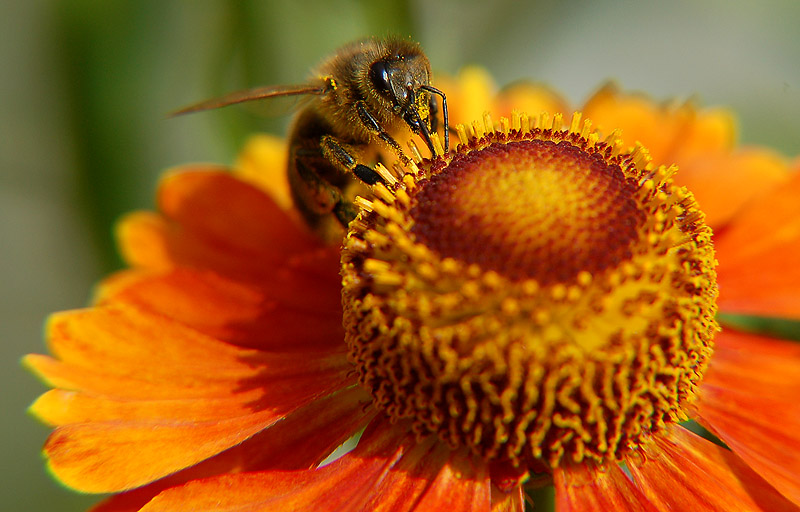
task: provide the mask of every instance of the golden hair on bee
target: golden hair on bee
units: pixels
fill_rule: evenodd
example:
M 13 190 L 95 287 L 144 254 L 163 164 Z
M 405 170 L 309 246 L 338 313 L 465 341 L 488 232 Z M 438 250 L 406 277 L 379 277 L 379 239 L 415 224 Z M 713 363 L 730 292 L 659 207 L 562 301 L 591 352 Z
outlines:
M 408 160 L 391 133 L 406 128 L 421 136 L 432 153 L 436 153 L 431 135 L 439 130 L 437 96 L 441 98 L 445 152 L 449 145 L 447 105 L 445 94 L 431 85 L 432 75 L 429 61 L 418 43 L 400 38 L 369 38 L 343 46 L 321 62 L 305 84 L 270 86 L 241 91 L 193 105 L 174 113 L 181 114 L 212 109 L 243 102 L 292 95 L 308 95 L 309 99 L 294 118 L 289 136 L 289 162 L 287 172 L 294 201 L 309 225 L 326 239 L 333 241 L 340 240 L 345 228 L 358 212 L 353 203 L 355 195 L 366 192 L 366 185 L 372 185 L 383 180 L 378 173 L 360 162 L 376 158 L 374 144 L 391 149 L 403 162 Z

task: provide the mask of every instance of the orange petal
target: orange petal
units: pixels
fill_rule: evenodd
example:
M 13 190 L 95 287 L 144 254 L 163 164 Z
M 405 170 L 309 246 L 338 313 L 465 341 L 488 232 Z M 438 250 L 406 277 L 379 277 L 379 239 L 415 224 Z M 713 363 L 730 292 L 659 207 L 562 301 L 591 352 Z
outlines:
M 707 154 L 683 161 L 675 180 L 680 185 L 686 186 L 695 196 L 701 209 L 706 215 L 706 222 L 714 228 L 722 226 L 733 218 L 744 205 L 774 188 L 788 179 L 789 175 L 785 159 L 771 151 L 761 149 L 751 148 L 728 153 Z
M 195 464 L 240 443 L 254 434 L 268 427 L 300 407 L 312 401 L 317 394 L 330 394 L 333 389 L 322 391 L 309 382 L 304 387 L 280 397 L 284 402 L 264 400 L 262 396 L 248 404 L 237 404 L 231 399 L 226 409 L 219 401 L 174 401 L 177 412 L 169 410 L 170 401 L 121 401 L 115 402 L 84 396 L 84 403 L 69 405 L 87 407 L 94 405 L 97 409 L 77 409 L 67 414 L 68 419 L 89 419 L 87 423 L 70 423 L 55 430 L 44 446 L 51 470 L 63 483 L 76 489 L 88 492 L 114 492 L 142 485 Z M 208 406 L 209 411 L 202 411 L 203 402 Z M 180 415 L 196 413 L 196 417 Z
M 481 463 L 477 466 L 465 453 L 453 451 L 443 444 L 429 438 L 422 442 L 410 447 L 385 476 L 369 490 L 371 498 L 362 508 L 366 511 L 404 512 L 431 510 L 441 510 L 446 507 L 458 510 L 486 510 L 489 504 L 489 481 L 485 467 Z
M 409 446 L 382 479 L 376 480 L 369 492 L 370 497 L 361 508 L 365 510 L 400 512 L 407 512 L 414 509 L 415 505 L 432 486 L 433 481 L 447 462 L 450 452 L 448 448 L 429 439 L 414 446 Z
M 264 190 L 283 210 L 288 211 L 292 208 L 293 203 L 290 192 L 287 174 L 288 158 L 288 148 L 286 139 L 266 134 L 258 134 L 249 138 L 239 154 L 236 164 L 236 175 Z
M 173 264 L 170 247 L 167 241 L 169 229 L 167 221 L 156 213 L 143 211 L 126 214 L 115 226 L 115 233 L 122 258 L 132 267 L 159 270 L 170 268 Z
M 292 385 L 319 380 L 321 388 L 333 385 L 350 368 L 342 352 L 319 352 L 302 354 L 261 352 L 224 343 L 206 336 L 166 318 L 140 311 L 130 306 L 116 304 L 112 306 L 56 314 L 52 316 L 48 326 L 49 347 L 61 362 L 42 356 L 28 356 L 25 361 L 38 373 L 57 387 L 80 390 L 113 398 L 153 400 L 187 398 L 224 398 L 258 387 L 272 394 L 271 398 L 282 394 L 293 395 Z
M 596 93 L 585 106 L 584 115 L 602 131 L 620 128 L 625 145 L 630 147 L 639 141 L 648 149 L 656 164 L 677 164 L 680 170 L 676 176 L 676 183 L 687 186 L 695 195 L 701 208 L 706 214 L 706 222 L 713 227 L 722 226 L 746 203 L 786 180 L 788 176 L 786 160 L 770 150 L 750 148 L 735 150 L 735 120 L 729 111 L 719 108 L 698 110 L 690 103 L 679 104 L 673 103 L 659 104 L 644 95 L 622 93 L 614 85 L 608 85 Z
M 85 393 L 54 388 L 38 398 L 30 408 L 31 412 L 44 422 L 53 426 L 60 426 L 77 423 L 143 420 L 176 421 L 191 419 L 198 422 L 242 416 L 253 413 L 253 404 L 261 398 L 262 390 L 254 389 L 226 398 L 210 398 L 151 400 L 135 400 L 113 399 Z
M 144 371 L 140 374 L 115 374 L 107 367 L 89 368 L 80 365 L 64 363 L 50 357 L 35 354 L 26 356 L 23 361 L 26 366 L 51 386 L 68 390 L 79 390 L 110 398 L 134 400 L 167 400 L 200 398 L 205 399 L 223 398 L 231 396 L 238 380 L 224 375 L 218 379 L 211 373 L 190 376 L 184 375 L 168 381 L 163 375 L 153 375 Z
M 491 491 L 491 512 L 525 512 L 524 492 L 522 486 L 518 486 L 509 492 L 503 491 L 493 484 Z
M 381 420 L 367 430 L 355 450 L 329 465 L 317 470 L 288 472 L 276 471 L 224 476 L 191 483 L 162 493 L 141 510 L 145 512 L 168 511 L 179 509 L 229 511 L 239 510 L 258 511 L 386 511 L 443 510 L 445 506 L 451 511 L 489 510 L 489 482 L 485 472 L 475 468 L 466 460 L 431 441 L 417 444 L 413 435 L 403 426 L 389 424 L 387 420 Z M 389 495 L 381 492 L 391 490 Z
M 453 126 L 460 124 L 468 124 L 475 120 L 481 120 L 484 113 L 492 110 L 492 103 L 496 93 L 496 86 L 490 74 L 483 68 L 472 66 L 461 68 L 458 77 L 452 78 L 441 74 L 435 78 L 436 86 L 446 93 L 450 112 L 449 123 Z
M 762 478 L 731 452 L 708 441 L 678 426 L 673 426 L 663 435 L 655 436 L 655 444 L 646 447 L 643 456 L 629 458 L 627 462 L 635 481 L 652 503 L 659 511 L 736 512 L 760 511 L 765 512 L 796 512 L 798 508 L 782 496 Z
M 502 116 L 509 117 L 513 110 L 537 116 L 541 111 L 570 114 L 572 111 L 565 100 L 557 92 L 543 85 L 526 82 L 521 82 L 510 85 L 498 94 L 496 85 L 491 76 L 484 68 L 469 66 L 462 69 L 457 77 L 453 78 L 445 75 L 436 76 L 436 85 L 446 93 L 450 112 L 450 125 L 464 124 L 469 125 L 474 121 L 483 119 L 484 113 L 489 112 L 496 122 Z
M 335 248 L 325 248 L 310 234 L 300 228 L 262 191 L 226 173 L 210 171 L 187 171 L 169 175 L 162 181 L 159 191 L 159 205 L 164 215 L 163 219 L 146 214 L 134 214 L 125 218 L 120 224 L 117 231 L 123 256 L 131 265 L 159 269 L 182 263 L 220 271 L 228 275 L 261 278 L 275 274 L 274 267 L 299 254 L 316 251 L 327 251 L 334 255 L 333 262 L 338 262 Z
M 199 268 L 223 274 L 242 281 L 275 286 L 279 280 L 283 287 L 288 289 L 303 288 L 315 278 L 320 288 L 327 288 L 338 279 L 338 247 L 315 248 L 292 254 L 284 254 L 278 249 L 266 248 L 259 253 L 247 252 L 227 248 L 165 219 L 142 213 L 127 215 L 117 226 L 117 234 L 123 256 L 132 267 L 153 270 L 164 270 L 179 266 Z
M 583 109 L 584 116 L 592 121 L 597 129 L 606 135 L 615 129 L 620 129 L 625 147 L 632 147 L 638 140 L 648 149 L 656 164 L 668 164 L 673 163 L 670 159 L 675 140 L 682 128 L 688 126 L 692 118 L 694 110 L 686 105 L 674 107 L 659 105 L 644 94 L 628 94 L 621 92 L 615 84 L 607 84 L 595 93 L 587 102 Z
M 561 512 L 606 511 L 637 512 L 654 512 L 658 510 L 652 506 L 639 489 L 638 490 L 617 465 L 612 463 L 601 469 L 585 464 L 559 469 L 554 472 L 554 482 L 556 494 L 556 511 Z
M 370 496 L 368 492 L 374 483 L 399 460 L 412 443 L 413 438 L 405 429 L 395 428 L 382 420 L 366 431 L 357 449 L 321 469 L 305 471 L 269 471 L 222 476 L 194 482 L 163 492 L 141 510 L 147 512 L 183 510 L 248 511 L 276 511 L 299 512 L 304 510 L 325 511 L 361 509 Z
M 680 144 L 674 144 L 673 153 L 674 161 L 679 163 L 683 166 L 688 161 L 698 157 L 702 157 L 712 154 L 726 153 L 737 144 L 737 131 L 736 120 L 732 112 L 725 108 L 706 107 L 694 112 L 691 123 L 682 127 L 682 133 L 679 137 Z
M 130 306 L 117 305 L 54 315 L 48 329 L 51 350 L 60 360 L 44 356 L 28 356 L 25 363 L 57 387 L 81 392 L 54 391 L 43 396 L 32 408 L 47 421 L 63 425 L 52 434 L 45 448 L 52 470 L 65 484 L 88 492 L 105 492 L 133 488 L 196 463 L 239 443 L 311 401 L 350 385 L 349 368 L 343 353 L 265 353 L 217 341 L 160 316 L 144 313 Z
M 237 396 L 227 401 L 219 400 L 117 401 L 79 394 L 77 403 L 73 400 L 66 403 L 67 411 L 55 419 L 64 421 L 88 420 L 84 423 L 69 423 L 55 430 L 44 447 L 52 471 L 65 484 L 85 492 L 109 492 L 129 489 L 149 482 L 202 461 L 245 440 L 321 395 L 328 395 L 337 388 L 348 386 L 347 380 L 323 390 L 313 379 L 298 385 L 291 383 L 290 390 L 262 392 L 250 402 L 236 403 L 251 395 Z M 49 420 L 54 416 L 51 412 L 42 415 Z M 69 395 L 74 393 L 54 392 Z
M 696 407 L 700 422 L 719 437 L 753 469 L 791 500 L 800 505 L 800 404 L 800 345 L 733 331 L 724 331 L 717 338 L 715 351 L 709 368 L 704 378 Z
M 515 467 L 508 461 L 495 460 L 489 463 L 489 468 L 492 485 L 491 489 L 492 507 L 492 512 L 524 512 L 524 507 L 523 482 L 530 478 L 531 467 Z M 550 478 L 548 483 L 553 482 Z
M 113 496 L 98 505 L 92 512 L 132 512 L 137 511 L 159 493 L 169 488 L 179 486 L 193 480 L 224 474 L 270 469 L 307 469 L 315 466 L 335 448 L 360 429 L 374 414 L 374 410 L 363 406 L 370 399 L 358 385 L 337 394 L 311 403 L 270 428 L 255 435 L 241 444 L 197 465 L 143 487 Z
M 719 307 L 722 312 L 800 318 L 800 174 L 795 173 L 789 181 L 748 205 L 731 223 L 725 230 L 717 234 L 715 245 L 719 261 L 718 278 L 720 288 Z
M 491 491 L 487 468 L 481 463 L 455 452 L 440 470 L 424 493 L 421 499 L 409 512 L 413 511 L 418 512 L 446 510 L 452 512 L 485 512 L 491 506 Z M 388 512 L 392 509 L 380 508 Z
M 266 350 L 291 351 L 334 349 L 343 345 L 344 334 L 341 324 L 341 303 L 338 283 L 329 290 L 317 285 L 316 293 L 290 285 L 279 287 L 258 287 L 248 283 L 237 282 L 214 273 L 181 268 L 162 275 L 155 275 L 134 271 L 118 274 L 103 284 L 99 292 L 101 303 L 110 302 L 130 304 L 140 310 L 161 314 L 214 338 L 238 345 Z
M 647 148 L 657 165 L 677 163 L 680 167 L 684 160 L 701 150 L 703 154 L 710 154 L 731 149 L 735 140 L 734 121 L 730 114 L 723 109 L 710 109 L 698 112 L 691 103 L 657 103 L 645 95 L 623 93 L 612 83 L 598 90 L 588 101 L 583 109 L 584 116 L 592 121 L 597 129 L 606 134 L 617 128 L 622 130 L 621 135 L 625 146 L 632 147 L 639 141 Z
M 66 425 L 55 430 L 48 439 L 44 449 L 50 469 L 58 479 L 66 485 L 84 492 L 115 492 L 133 488 L 148 483 L 209 458 L 241 442 L 280 419 L 268 411 L 226 420 L 200 422 L 189 419 L 184 422 L 110 422 Z
M 267 251 L 289 254 L 299 252 L 318 245 L 311 235 L 300 231 L 268 195 L 227 173 L 212 168 L 172 173 L 163 178 L 158 190 L 158 203 L 160 211 L 169 219 L 178 223 L 186 229 L 209 241 L 231 250 L 260 252 Z
M 568 120 L 572 112 L 568 104 L 558 93 L 543 85 L 525 82 L 519 82 L 503 89 L 497 97 L 491 113 L 496 122 L 500 116 L 510 117 L 513 110 L 535 116 L 542 112 L 547 112 L 551 114 L 563 113 Z

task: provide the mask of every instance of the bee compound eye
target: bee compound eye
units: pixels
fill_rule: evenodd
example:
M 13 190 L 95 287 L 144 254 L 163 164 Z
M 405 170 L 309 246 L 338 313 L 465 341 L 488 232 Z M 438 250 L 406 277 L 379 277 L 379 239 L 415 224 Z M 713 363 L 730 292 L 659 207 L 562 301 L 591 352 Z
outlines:
M 383 60 L 380 60 L 373 63 L 370 68 L 369 75 L 370 80 L 375 88 L 382 94 L 391 97 L 390 78 L 387 62 Z

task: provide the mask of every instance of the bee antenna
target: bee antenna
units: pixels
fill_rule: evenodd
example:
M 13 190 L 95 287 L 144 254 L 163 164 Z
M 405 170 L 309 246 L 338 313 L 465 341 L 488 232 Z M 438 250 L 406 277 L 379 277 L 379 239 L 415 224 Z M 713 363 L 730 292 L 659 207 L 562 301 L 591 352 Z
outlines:
M 435 94 L 439 95 L 442 99 L 442 107 L 444 126 L 444 145 L 445 153 L 449 151 L 449 132 L 448 111 L 446 95 L 438 89 L 432 86 L 428 85 L 422 85 L 420 88 L 429 92 Z

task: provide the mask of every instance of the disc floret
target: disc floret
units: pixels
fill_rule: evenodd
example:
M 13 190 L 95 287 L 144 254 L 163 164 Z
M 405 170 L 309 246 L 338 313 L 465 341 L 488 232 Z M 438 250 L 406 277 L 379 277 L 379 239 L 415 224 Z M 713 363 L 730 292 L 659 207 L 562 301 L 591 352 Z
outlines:
M 350 226 L 342 256 L 344 318 L 347 345 L 363 386 L 370 391 L 374 404 L 392 418 L 409 420 L 419 435 L 435 435 L 454 447 L 466 446 L 485 459 L 508 460 L 514 465 L 554 467 L 572 462 L 617 460 L 670 423 L 684 420 L 710 356 L 716 326 L 716 276 L 711 234 L 691 193 L 672 182 L 675 167 L 654 167 L 644 147 L 625 152 L 616 132 L 603 140 L 577 113 L 565 129 L 560 117 L 514 115 L 495 126 L 490 119 L 457 128 L 460 143 L 453 152 L 414 162 L 407 168 L 378 169 L 385 182 L 374 186 L 372 198 L 358 200 L 363 213 Z

